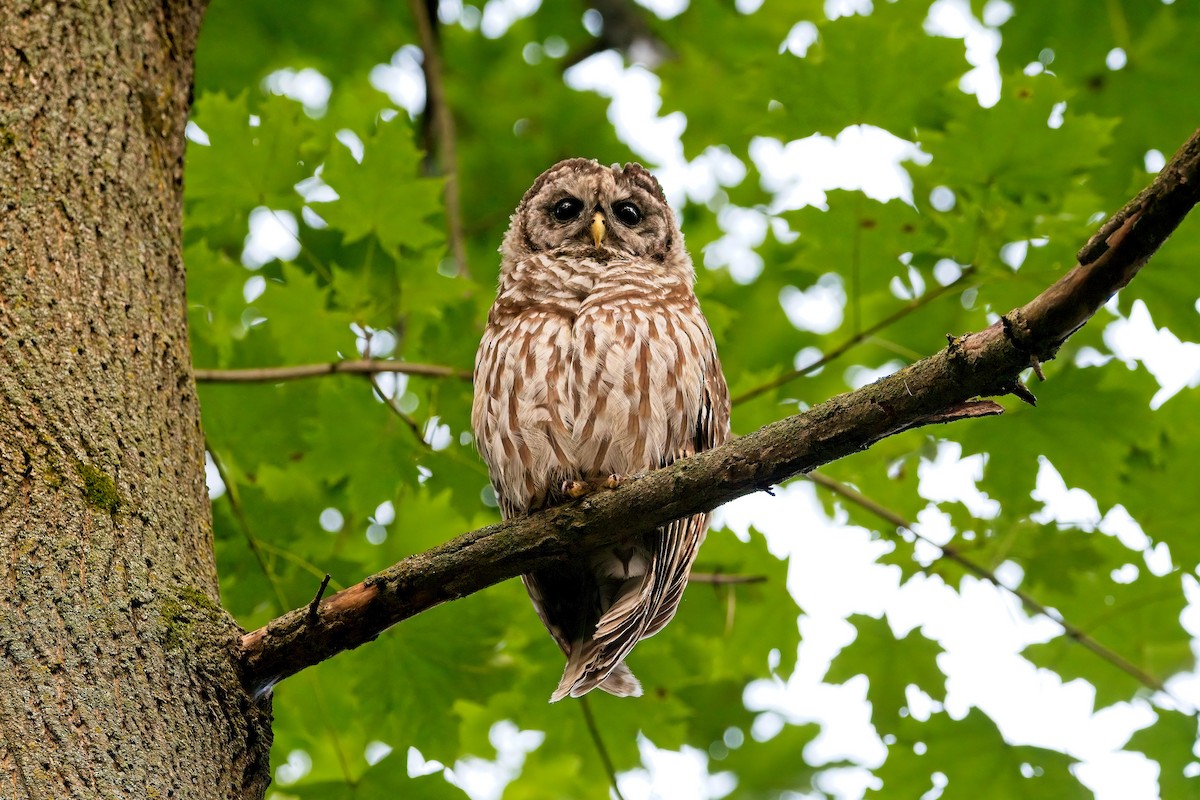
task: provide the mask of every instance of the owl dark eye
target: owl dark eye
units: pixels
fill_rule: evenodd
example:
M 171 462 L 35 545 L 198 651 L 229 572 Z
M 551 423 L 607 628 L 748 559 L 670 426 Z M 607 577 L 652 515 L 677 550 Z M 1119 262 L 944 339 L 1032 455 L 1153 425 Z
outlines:
M 554 206 L 552 212 L 555 219 L 561 222 L 566 222 L 578 217 L 583 207 L 583 203 L 579 199 L 572 197 L 567 197 L 557 202 Z
M 640 210 L 634 203 L 627 201 L 617 203 L 613 207 L 613 213 L 616 218 L 624 224 L 628 226 L 633 226 L 639 223 L 642 219 L 642 214 Z

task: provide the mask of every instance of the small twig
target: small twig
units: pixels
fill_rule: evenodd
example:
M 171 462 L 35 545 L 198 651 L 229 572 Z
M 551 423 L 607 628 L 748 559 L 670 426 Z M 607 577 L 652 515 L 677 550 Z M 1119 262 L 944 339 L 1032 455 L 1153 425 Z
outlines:
M 971 400 L 945 409 L 932 414 L 926 415 L 907 421 L 900 426 L 890 431 L 888 435 L 893 435 L 902 431 L 934 424 L 946 424 L 954 421 L 1002 415 L 1004 411 L 1003 405 L 991 400 Z M 911 397 L 911 392 L 904 381 L 906 392 Z
M 1010 392 L 1019 399 L 1031 406 L 1037 407 L 1036 397 L 1019 378 L 1015 380 Z
M 252 533 L 238 494 L 236 484 L 231 481 L 221 458 L 206 437 L 205 448 L 210 455 L 219 477 L 226 490 L 226 494 L 235 520 L 250 550 L 272 589 L 281 609 L 287 609 L 290 605 L 276 577 L 269 567 L 256 538 Z
M 375 376 L 373 374 L 370 378 L 374 390 L 393 414 L 398 417 L 413 434 L 422 448 L 432 453 L 432 447 L 426 439 L 424 430 L 416 420 L 398 407 L 395 398 L 388 396 L 383 390 Z
M 1041 381 L 1045 381 L 1046 380 L 1042 365 L 1036 356 L 1032 355 L 1030 357 L 1030 364 L 1036 377 Z
M 955 282 L 937 288 L 911 301 L 887 317 L 848 338 L 817 360 L 800 368 L 793 370 L 748 390 L 733 398 L 732 404 L 736 405 L 746 402 L 813 372 L 835 360 L 852 348 L 936 299 L 961 286 L 968 274 L 966 270 Z
M 991 571 L 959 553 L 955 548 L 937 543 L 917 532 L 909 521 L 854 489 L 834 479 L 814 471 L 806 475 L 809 480 L 868 511 L 896 528 L 905 530 L 918 539 L 936 548 L 942 557 L 959 565 L 967 571 L 1015 597 L 1030 611 L 1051 620 L 1062 628 L 1065 635 L 1146 687 L 1167 695 L 1182 709 L 1188 707 L 1169 692 L 1161 681 L 1093 638 L 1081 628 L 1068 621 L 1058 612 L 1043 605 L 1023 590 L 1007 586 Z
M 398 406 L 395 398 L 389 398 L 383 391 L 377 380 L 372 375 L 371 382 L 375 391 L 387 406 L 415 436 L 419 446 L 429 453 L 436 452 L 431 443 L 426 437 L 426 429 L 415 419 L 401 410 Z M 457 450 L 451 448 L 445 451 L 458 465 L 478 473 L 487 479 L 487 470 L 478 458 L 463 457 Z
M 328 586 L 332 576 L 326 572 L 316 594 L 310 603 L 308 608 L 308 612 L 310 619 L 316 619 L 318 615 L 320 602 Z
M 280 382 L 334 374 L 361 374 L 398 373 L 415 376 L 471 380 L 472 372 L 447 366 L 378 359 L 361 359 L 312 364 L 242 369 L 194 369 L 194 375 L 197 382 Z
M 587 727 L 609 780 L 613 792 L 618 800 L 625 800 L 618 786 L 616 772 L 609 753 L 603 741 L 591 710 L 587 696 L 582 696 L 579 703 Z
M 669 47 L 651 28 L 646 21 L 646 10 L 630 0 L 588 0 L 587 7 L 600 13 L 603 23 L 599 36 L 592 42 L 579 50 L 568 55 L 561 66 L 564 71 L 597 53 L 613 49 L 626 58 L 636 57 L 651 68 L 674 55 Z
M 688 579 L 689 583 L 717 585 L 733 585 L 765 583 L 769 578 L 765 575 L 749 575 L 714 573 L 706 573 L 692 572 Z
M 437 142 L 438 158 L 444 183 L 444 198 L 451 255 L 455 261 L 455 273 L 460 276 L 469 275 L 461 213 L 461 203 L 458 178 L 454 120 L 445 94 L 440 47 L 426 0 L 410 0 L 409 5 L 417 30 L 423 55 L 423 70 L 427 91 L 426 114 L 431 117 Z

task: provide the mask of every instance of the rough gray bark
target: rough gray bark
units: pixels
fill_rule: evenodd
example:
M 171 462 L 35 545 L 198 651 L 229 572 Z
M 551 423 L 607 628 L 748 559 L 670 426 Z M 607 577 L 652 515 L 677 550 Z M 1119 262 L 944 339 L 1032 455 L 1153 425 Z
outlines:
M 262 798 L 268 778 L 269 711 L 243 693 L 233 665 L 238 628 L 219 608 L 198 408 L 191 376 L 180 243 L 183 135 L 191 89 L 192 55 L 205 0 L 115 0 L 105 3 L 67 4 L 5 0 L 0 6 L 0 798 Z

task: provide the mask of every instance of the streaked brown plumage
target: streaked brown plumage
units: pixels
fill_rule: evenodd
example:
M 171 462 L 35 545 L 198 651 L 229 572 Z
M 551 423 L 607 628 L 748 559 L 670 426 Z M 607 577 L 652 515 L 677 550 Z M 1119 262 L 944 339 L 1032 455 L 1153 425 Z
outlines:
M 713 339 L 693 292 L 694 271 L 676 222 L 657 181 L 638 164 L 606 168 L 590 160 L 574 159 L 557 163 L 538 178 L 519 204 L 503 243 L 499 291 L 477 354 L 472 423 L 505 519 L 559 503 L 585 485 L 597 488 L 609 479 L 653 469 L 724 442 L 728 438 L 729 400 Z M 617 696 L 641 695 L 641 686 L 623 662 L 636 642 L 661 630 L 675 613 L 709 520 L 705 514 L 674 522 L 650 535 L 594 552 L 552 569 L 523 576 L 537 613 L 568 658 L 563 677 L 551 700 L 580 696 L 596 686 Z

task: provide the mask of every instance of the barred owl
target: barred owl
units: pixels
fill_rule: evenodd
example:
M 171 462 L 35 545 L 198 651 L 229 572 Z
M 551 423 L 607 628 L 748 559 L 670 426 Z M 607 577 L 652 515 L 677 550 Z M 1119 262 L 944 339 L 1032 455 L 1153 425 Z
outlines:
M 729 400 L 712 335 L 693 292 L 694 272 L 674 216 L 656 179 L 638 164 L 608 168 L 588 159 L 562 160 L 539 176 L 517 207 L 503 242 L 499 287 L 476 358 L 472 425 L 504 518 L 527 514 L 619 481 L 619 477 L 670 465 L 674 460 L 721 444 L 728 438 Z M 642 687 L 623 661 L 637 642 L 661 630 L 674 616 L 709 520 L 702 513 L 522 577 L 537 613 L 568 661 L 552 700 L 580 696 L 596 687 L 618 696 L 639 696 Z

